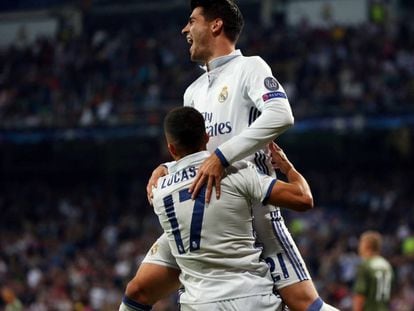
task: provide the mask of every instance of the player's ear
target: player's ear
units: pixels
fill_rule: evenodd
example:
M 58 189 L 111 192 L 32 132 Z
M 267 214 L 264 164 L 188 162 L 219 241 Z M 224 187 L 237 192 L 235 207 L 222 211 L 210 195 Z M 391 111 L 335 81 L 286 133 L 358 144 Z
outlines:
M 206 132 L 204 138 L 204 143 L 207 144 L 209 140 L 209 136 L 210 137 Z
M 211 27 L 211 29 L 214 34 L 219 34 L 221 31 L 223 27 L 223 20 L 219 18 L 217 18 L 212 22 Z
M 168 142 L 167 147 L 169 151 L 169 152 L 174 159 L 177 157 L 177 152 L 176 148 L 173 144 L 169 143 Z

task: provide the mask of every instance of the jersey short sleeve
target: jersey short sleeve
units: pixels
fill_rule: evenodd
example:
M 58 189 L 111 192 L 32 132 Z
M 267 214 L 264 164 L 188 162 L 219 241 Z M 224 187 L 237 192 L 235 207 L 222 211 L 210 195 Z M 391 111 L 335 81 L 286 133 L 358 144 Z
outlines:
M 247 197 L 253 202 L 262 202 L 266 204 L 272 189 L 276 181 L 276 179 L 264 174 L 260 171 L 251 162 L 241 161 L 236 163 L 231 167 L 228 170 L 232 179 L 234 180 L 234 185 L 238 191 Z M 237 171 L 234 177 L 231 175 L 233 170 Z

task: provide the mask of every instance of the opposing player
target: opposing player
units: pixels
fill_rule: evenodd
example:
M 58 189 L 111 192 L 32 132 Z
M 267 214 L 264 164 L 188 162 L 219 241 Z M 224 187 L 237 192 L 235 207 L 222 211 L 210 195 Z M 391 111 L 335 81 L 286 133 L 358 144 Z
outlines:
M 196 178 L 190 188 L 194 198 L 206 183 L 206 201 L 209 202 L 214 185 L 217 198 L 221 193 L 220 181 L 227 166 L 235 161 L 245 158 L 253 163 L 265 174 L 274 174 L 265 146 L 293 124 L 292 112 L 284 89 L 274 77 L 270 68 L 259 56 L 245 57 L 235 47 L 243 25 L 243 17 L 237 5 L 231 0 L 192 0 L 191 5 L 191 15 L 187 24 L 182 31 L 190 45 L 191 60 L 202 63 L 207 71 L 188 87 L 184 95 L 184 105 L 194 107 L 203 114 L 207 131 L 210 136 L 210 140 L 207 149 L 213 152 L 201 165 Z M 254 209 L 255 228 L 258 238 L 263 245 L 263 256 L 270 265 L 276 288 L 291 310 L 330 310 L 334 309 L 320 299 L 301 256 L 285 224 L 279 209 L 270 205 Z M 146 189 L 149 195 L 158 178 L 169 171 L 161 165 L 154 171 Z
M 353 309 L 355 311 L 384 311 L 389 310 L 389 306 L 391 294 L 391 287 L 393 275 L 393 271 L 391 266 L 387 260 L 381 256 L 381 249 L 382 239 L 381 234 L 375 231 L 365 231 L 360 238 L 358 251 L 362 261 L 358 269 L 354 286 Z
M 181 310 L 278 310 L 281 302 L 273 293 L 273 284 L 267 264 L 260 259 L 261 249 L 256 247 L 254 233 L 252 229 L 252 203 L 257 201 L 278 204 L 300 210 L 312 209 L 313 201 L 311 191 L 306 181 L 287 158 L 281 149 L 275 145 L 271 147 L 274 162 L 288 178 L 288 183 L 273 178 L 258 171 L 253 164 L 243 161 L 227 168 L 225 177 L 222 181 L 222 195 L 219 200 L 213 199 L 209 204 L 205 203 L 204 190 L 192 201 L 188 188 L 194 179 L 199 166 L 211 154 L 205 150 L 209 137 L 205 131 L 204 118 L 195 108 L 183 107 L 171 111 L 165 118 L 164 127 L 169 150 L 176 162 L 169 167 L 169 174 L 159 179 L 153 198 L 153 206 L 163 228 L 173 255 L 178 266 L 164 267 L 173 274 L 177 272 L 176 268 L 181 269 L 180 280 L 185 289 L 180 298 Z M 126 297 L 121 310 L 143 310 L 151 308 Z M 154 258 L 158 264 L 157 253 L 160 245 L 156 245 L 144 261 L 147 265 Z

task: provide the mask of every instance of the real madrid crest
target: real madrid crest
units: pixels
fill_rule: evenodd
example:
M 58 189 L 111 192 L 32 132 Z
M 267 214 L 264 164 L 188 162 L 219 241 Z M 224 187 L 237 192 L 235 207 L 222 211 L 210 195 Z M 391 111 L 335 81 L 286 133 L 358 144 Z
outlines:
M 223 103 L 228 97 L 228 87 L 226 86 L 224 86 L 221 91 L 218 97 L 218 101 L 221 103 Z
M 151 255 L 155 255 L 158 251 L 158 243 L 154 243 L 150 250 Z

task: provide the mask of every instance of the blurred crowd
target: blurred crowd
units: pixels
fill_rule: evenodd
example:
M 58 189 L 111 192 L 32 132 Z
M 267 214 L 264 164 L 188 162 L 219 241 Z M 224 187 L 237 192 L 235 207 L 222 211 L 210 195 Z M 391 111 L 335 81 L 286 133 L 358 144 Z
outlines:
M 73 180 L 65 184 L 41 180 L 4 182 L 0 190 L 0 209 L 2 213 L 0 220 L 0 284 L 12 290 L 24 306 L 24 310 L 37 311 L 69 311 L 116 310 L 127 282 L 134 275 L 141 260 L 161 231 L 158 222 L 146 200 L 144 175 L 141 179 L 125 180 L 121 182 L 90 180 Z M 358 235 L 365 229 L 376 229 L 384 234 L 384 254 L 391 262 L 395 270 L 396 279 L 393 288 L 392 311 L 410 311 L 414 303 L 414 218 L 412 204 L 414 196 L 406 179 L 412 177 L 412 173 L 397 171 L 385 180 L 381 178 L 383 172 L 351 174 L 345 170 L 311 170 L 305 172 L 314 192 L 316 208 L 304 214 L 285 211 L 285 218 L 300 248 L 322 297 L 344 311 L 350 310 L 353 283 L 359 258 L 357 254 Z M 160 303 L 154 310 L 177 310 L 174 296 Z
M 0 50 L 0 128 L 83 126 L 128 124 L 141 121 L 144 111 L 180 105 L 184 91 L 191 81 L 202 72 L 197 65 L 190 62 L 187 43 L 180 32 L 186 20 L 166 19 L 161 23 L 145 25 L 135 23 L 126 28 L 117 28 L 109 30 L 95 29 L 76 37 L 70 30 L 63 28 L 55 38 L 39 38 L 35 43 L 28 43 L 23 32 L 14 44 Z M 400 115 L 414 112 L 414 28 L 411 21 L 396 21 L 385 24 L 367 23 L 363 25 L 345 27 L 334 25 L 322 28 L 314 28 L 305 24 L 289 28 L 281 23 L 269 28 L 247 23 L 238 45 L 245 55 L 260 55 L 270 64 L 277 79 L 285 86 L 297 119 L 321 116 L 374 115 Z
M 0 311 L 9 303 L 15 303 L 15 310 L 44 311 L 97 311 L 116 310 L 127 282 L 134 274 L 142 258 L 161 232 L 158 222 L 146 200 L 145 187 L 147 175 L 119 180 L 83 179 L 74 172 L 74 176 L 52 179 L 6 180 L 0 176 Z M 189 60 L 188 45 L 180 32 L 186 21 L 164 20 L 153 25 L 132 24 L 126 29 L 108 30 L 98 29 L 76 36 L 66 29 L 61 29 L 55 38 L 41 38 L 30 44 L 23 33 L 13 45 L 0 49 L 0 129 L 21 129 L 45 127 L 112 126 L 160 121 L 153 113 L 181 105 L 184 89 L 203 71 Z M 304 24 L 293 28 L 276 24 L 270 29 L 247 23 L 238 46 L 245 55 L 259 55 L 271 65 L 275 77 L 282 83 L 289 97 L 296 119 L 331 116 L 389 116 L 414 114 L 414 29 L 410 21 L 395 21 L 389 25 L 370 23 L 356 27 L 331 26 L 315 29 Z M 396 274 L 391 311 L 411 311 L 414 304 L 414 195 L 410 186 L 414 171 L 401 168 L 395 172 L 347 170 L 343 167 L 314 169 L 310 165 L 306 173 L 315 195 L 316 209 L 305 214 L 285 212 L 286 219 L 323 299 L 345 311 L 350 310 L 353 281 L 358 263 L 357 246 L 359 234 L 366 229 L 376 229 L 384 234 L 384 255 L 392 262 Z M 159 303 L 153 310 L 160 311 L 177 310 L 174 296 Z
M 127 280 L 133 275 L 142 257 L 159 235 L 160 231 L 157 220 L 144 198 L 144 185 L 139 182 L 126 183 L 116 189 L 110 184 L 103 184 L 98 182 L 82 183 L 76 182 L 76 186 L 55 187 L 43 181 L 33 181 L 26 183 L 17 182 L 4 185 L 0 191 L 0 206 L 2 211 L 0 235 L 0 284 L 12 290 L 27 310 L 39 311 L 106 310 L 116 310 L 119 305 Z
M 304 257 L 322 297 L 336 306 L 341 310 L 351 310 L 352 289 L 356 274 L 356 269 L 361 260 L 357 253 L 359 234 L 366 229 L 377 230 L 383 234 L 383 255 L 392 263 L 395 274 L 395 281 L 393 285 L 391 311 L 410 311 L 414 303 L 414 281 L 413 277 L 414 269 L 414 215 L 411 211 L 413 195 L 409 185 L 404 181 L 410 173 L 403 171 L 385 173 L 389 178 L 385 179 L 379 178 L 378 172 L 374 174 L 368 172 L 348 173 L 339 169 L 337 172 L 327 171 L 310 173 L 310 182 L 316 197 L 316 209 L 309 213 L 300 215 L 290 212 L 287 216 L 291 231 Z

